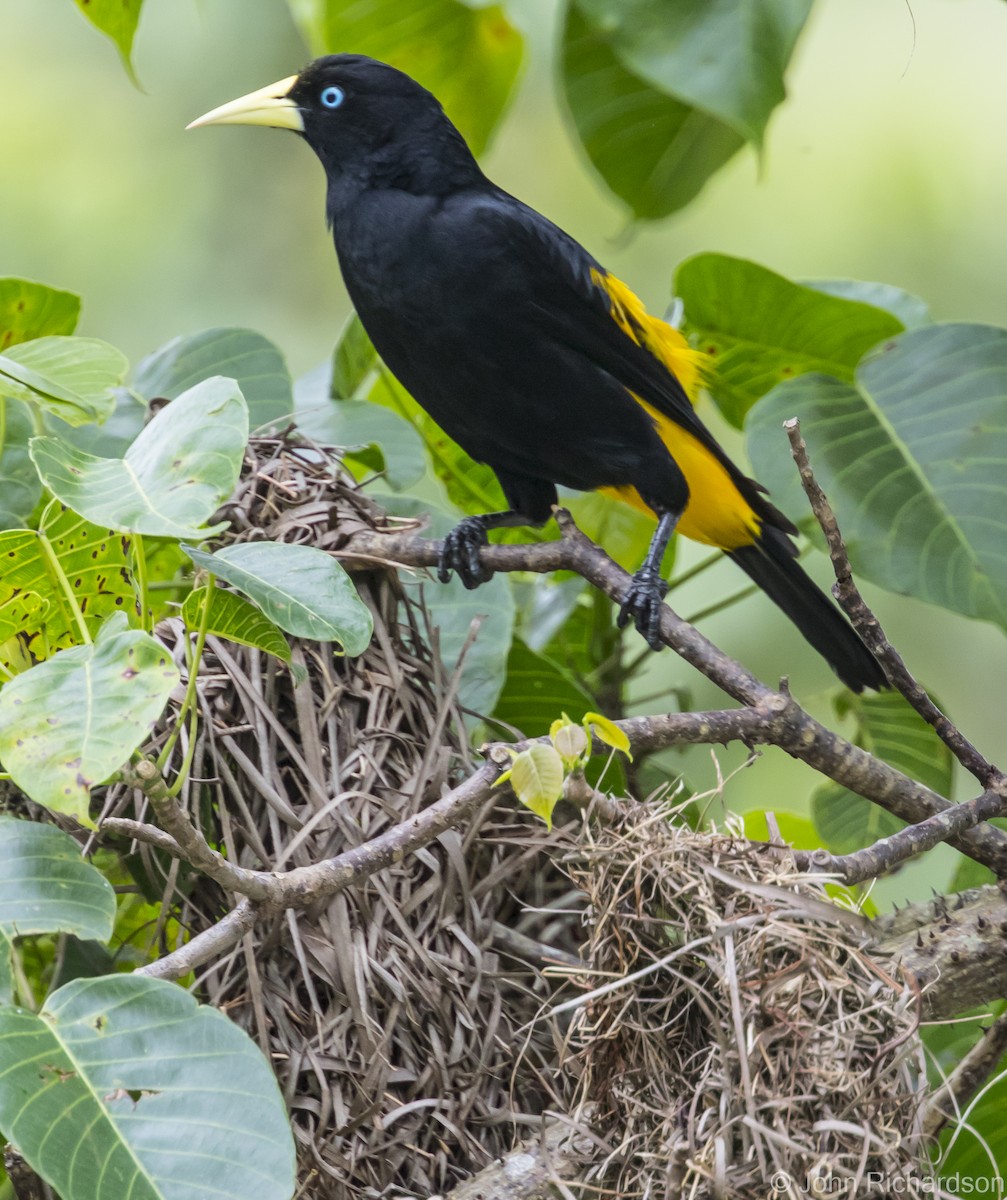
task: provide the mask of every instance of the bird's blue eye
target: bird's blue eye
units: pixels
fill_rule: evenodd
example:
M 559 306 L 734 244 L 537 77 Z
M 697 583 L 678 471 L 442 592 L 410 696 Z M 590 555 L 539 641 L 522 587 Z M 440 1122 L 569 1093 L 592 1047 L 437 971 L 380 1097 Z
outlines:
M 343 89 L 335 85 L 331 85 L 324 88 L 320 94 L 320 99 L 323 106 L 328 109 L 335 109 L 341 105 L 345 97 Z

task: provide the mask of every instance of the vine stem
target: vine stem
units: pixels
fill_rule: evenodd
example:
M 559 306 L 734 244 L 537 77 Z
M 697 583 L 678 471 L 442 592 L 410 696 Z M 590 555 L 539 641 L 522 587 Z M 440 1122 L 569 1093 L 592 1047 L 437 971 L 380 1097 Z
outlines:
M 206 595 L 197 632 L 196 646 L 190 655 L 188 637 L 185 641 L 188 671 L 188 679 L 185 693 L 175 726 L 168 738 L 157 759 L 157 770 L 163 772 L 175 747 L 187 714 L 195 709 L 198 674 L 208 632 L 211 603 L 216 580 L 213 574 L 207 576 Z M 190 727 L 190 739 L 182 765 L 170 792 L 172 796 L 176 795 L 183 785 L 192 760 L 195 742 L 195 718 Z
M 152 616 L 149 603 L 148 576 L 146 556 L 142 535 L 136 534 L 131 540 L 131 548 L 133 556 L 135 574 L 139 595 L 141 627 L 148 632 L 152 632 Z
M 86 645 L 92 645 L 92 638 L 89 632 L 81 609 L 69 580 L 59 560 L 51 543 L 45 533 L 39 530 L 37 536 L 47 563 L 58 583 L 61 591 L 70 608 L 71 615 L 77 627 L 82 643 Z

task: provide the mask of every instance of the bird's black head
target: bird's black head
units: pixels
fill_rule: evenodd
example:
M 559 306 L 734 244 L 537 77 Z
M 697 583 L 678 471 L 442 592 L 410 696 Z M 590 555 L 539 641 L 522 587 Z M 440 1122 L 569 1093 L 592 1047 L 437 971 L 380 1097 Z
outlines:
M 384 63 L 361 55 L 343 54 L 318 58 L 296 75 L 211 111 L 188 127 L 219 123 L 260 124 L 292 129 L 302 134 L 321 160 L 333 189 L 353 189 L 384 186 L 438 196 L 476 183 L 484 178 L 460 134 L 444 113 L 437 99 L 408 75 Z

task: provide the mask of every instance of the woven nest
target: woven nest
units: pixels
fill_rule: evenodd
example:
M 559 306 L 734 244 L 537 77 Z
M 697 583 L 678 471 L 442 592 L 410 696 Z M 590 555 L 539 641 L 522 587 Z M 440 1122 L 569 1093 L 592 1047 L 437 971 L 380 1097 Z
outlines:
M 457 830 L 328 903 L 262 920 L 239 947 L 196 978 L 199 994 L 245 1027 L 274 1065 L 300 1148 L 300 1196 L 349 1200 L 442 1194 L 539 1130 L 543 1111 L 590 1114 L 601 1148 L 589 1184 L 615 1196 L 765 1197 L 772 1171 L 850 1173 L 915 1161 L 919 1051 L 910 994 L 856 949 L 858 934 L 824 917 L 818 888 L 745 849 L 740 841 L 678 828 L 666 807 L 632 806 L 619 826 L 598 830 L 579 817 L 552 833 L 503 794 Z M 318 643 L 292 641 L 294 661 L 307 675 L 295 688 L 289 668 L 253 650 L 209 638 L 199 674 L 200 720 L 189 778 L 180 797 L 207 838 L 243 866 L 282 869 L 314 863 L 362 843 L 414 814 L 472 769 L 470 753 L 417 591 L 380 567 L 355 577 L 375 620 L 375 637 L 365 654 L 351 660 Z M 336 453 L 281 438 L 253 440 L 239 491 L 227 508 L 235 540 L 266 537 L 338 551 L 353 530 L 387 520 L 341 471 Z M 162 896 L 161 947 L 214 925 L 234 902 L 213 883 L 149 846 L 138 846 L 135 873 Z M 109 788 L 104 815 L 146 817 L 141 796 L 121 786 Z M 180 621 L 168 618 L 158 629 L 185 673 L 185 636 Z M 663 965 L 603 995 L 582 994 L 659 962 Z M 568 967 L 543 969 L 542 946 Z M 184 732 L 171 760 L 175 770 L 189 747 Z M 172 718 L 147 749 L 163 745 Z
M 919 992 L 892 967 L 860 950 L 860 919 L 824 898 L 823 887 L 754 849 L 739 836 L 694 831 L 676 822 L 666 805 L 631 807 L 617 826 L 585 831 L 570 873 L 590 902 L 590 937 L 584 953 L 594 972 L 571 1035 L 581 1076 L 579 1100 L 601 1114 L 596 1123 L 612 1148 L 591 1175 L 618 1197 L 756 1198 L 816 1194 L 860 1195 L 864 1178 L 917 1179 L 928 1171 L 920 1124 L 926 1070 L 918 1032 Z
M 299 1152 L 301 1197 L 428 1196 L 446 1190 L 508 1149 L 548 1105 L 566 1107 L 569 1097 L 556 1091 L 554 1029 L 545 1021 L 526 1029 L 556 985 L 512 951 L 516 933 L 570 946 L 569 917 L 549 912 L 571 885 L 551 863 L 545 828 L 502 795 L 458 831 L 447 831 L 434 844 L 325 904 L 261 921 L 240 949 L 199 976 L 199 993 L 247 1029 L 273 1064 L 292 1116 Z M 359 658 L 340 657 L 329 645 L 291 640 L 294 660 L 307 674 L 295 689 L 289 669 L 259 652 L 210 637 L 200 671 L 200 723 L 189 779 L 180 798 L 209 839 L 243 867 L 285 869 L 321 861 L 406 820 L 474 768 L 443 668 L 431 653 L 425 610 L 385 568 L 354 577 L 376 623 L 372 644 Z M 341 471 L 336 453 L 282 439 L 254 439 L 238 493 L 224 511 L 238 540 L 263 537 L 336 550 L 356 528 L 381 526 L 384 516 Z M 214 885 L 145 846 L 141 873 L 162 883 L 166 908 L 193 935 L 215 923 L 233 903 Z M 104 815 L 143 816 L 139 797 L 120 787 L 110 791 Z M 171 618 L 157 629 L 185 674 L 184 629 Z M 187 746 L 183 735 L 172 763 L 177 766 Z M 173 718 L 148 749 L 157 751 Z

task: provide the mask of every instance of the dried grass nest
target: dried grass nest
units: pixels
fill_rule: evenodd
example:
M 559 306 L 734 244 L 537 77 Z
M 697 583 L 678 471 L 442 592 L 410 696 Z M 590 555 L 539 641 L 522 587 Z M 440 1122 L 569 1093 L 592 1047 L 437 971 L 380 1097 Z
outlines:
M 821 885 L 753 847 L 742 836 L 740 823 L 724 832 L 691 830 L 666 803 L 629 806 L 615 827 L 583 826 L 570 875 L 588 900 L 588 941 L 582 952 L 594 970 L 590 1002 L 581 1006 L 569 1039 L 582 1069 L 578 1101 L 601 1107 L 597 1127 L 610 1146 L 588 1175 L 620 1197 L 739 1197 L 890 1194 L 891 1181 L 923 1177 L 929 1172 L 921 1124 L 926 1075 L 919 1027 L 919 989 L 896 968 L 862 950 L 863 917 L 829 900 Z
M 618 823 L 600 829 L 577 813 L 552 835 L 503 793 L 465 826 L 333 901 L 263 920 L 237 949 L 199 974 L 199 993 L 246 1028 L 272 1062 L 289 1106 L 299 1150 L 300 1196 L 333 1200 L 441 1195 L 540 1129 L 542 1113 L 591 1114 L 597 1154 L 584 1182 L 615 1197 L 766 1197 L 771 1175 L 905 1169 L 919 1157 L 918 1112 L 922 1074 L 913 992 L 860 950 L 855 920 L 830 918 L 820 888 L 751 850 L 738 836 L 691 832 L 663 805 L 626 803 Z M 355 576 L 376 621 L 372 646 L 358 659 L 339 658 L 324 644 L 293 642 L 294 659 L 308 674 L 295 689 L 289 670 L 255 651 L 210 638 L 199 685 L 203 719 L 183 800 L 205 833 L 241 865 L 280 869 L 319 861 L 405 820 L 472 768 L 472 759 L 417 589 L 379 566 Z M 253 440 L 240 488 L 227 510 L 237 539 L 264 536 L 338 551 L 355 528 L 381 526 L 385 517 L 340 470 L 337 453 L 281 437 Z M 183 927 L 195 934 L 218 921 L 233 902 L 214 885 L 147 847 L 136 847 Z M 110 787 L 104 815 L 145 816 L 139 794 Z M 171 619 L 160 627 L 184 669 L 183 629 Z

